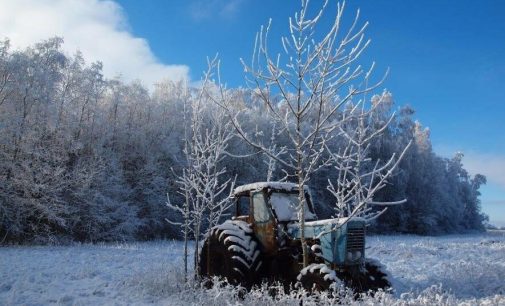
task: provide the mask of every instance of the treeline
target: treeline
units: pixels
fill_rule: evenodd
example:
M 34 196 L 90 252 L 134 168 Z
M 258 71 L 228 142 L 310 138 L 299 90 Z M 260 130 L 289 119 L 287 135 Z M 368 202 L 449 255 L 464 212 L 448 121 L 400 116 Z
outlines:
M 161 81 L 151 93 L 139 82 L 127 83 L 120 80 L 103 78 L 101 63 L 86 64 L 79 53 L 69 57 L 61 51 L 62 39 L 54 38 L 20 51 L 11 49 L 7 40 L 0 43 L 0 243 L 58 243 L 68 241 L 112 241 L 177 237 L 180 231 L 164 220 L 178 218 L 165 206 L 167 193 L 171 194 L 173 204 L 179 201 L 175 179 L 187 162 L 183 151 L 185 132 L 189 125 L 185 100 L 197 92 L 184 84 Z M 375 231 L 429 234 L 449 233 L 482 229 L 486 217 L 480 212 L 479 187 L 486 181 L 482 175 L 471 176 L 463 169 L 461 153 L 450 159 L 436 156 L 431 147 L 428 131 L 412 118 L 414 110 L 404 106 L 397 113 L 385 133 L 373 146 L 371 158 L 385 160 L 395 152 L 400 152 L 411 138 L 414 142 L 387 187 L 379 193 L 378 200 L 387 201 L 408 198 L 408 203 L 387 210 L 373 227 Z M 229 177 L 237 177 L 237 184 L 266 180 L 269 165 L 266 158 L 235 137 L 230 147 L 234 151 L 223 161 Z M 271 140 L 271 125 L 262 114 L 265 110 L 252 91 L 236 88 L 233 92 L 235 108 L 242 110 L 240 118 L 249 131 L 267 142 Z M 310 182 L 318 205 L 317 210 L 321 218 L 333 215 L 334 200 L 326 189 L 327 180 L 337 175 L 332 168 L 324 168 Z M 391 94 L 383 93 L 389 97 L 374 119 L 379 127 L 391 114 L 394 106 Z M 275 138 L 276 144 L 286 143 L 280 132 Z M 282 169 L 276 167 L 274 179 L 283 177 Z M 212 118 L 206 118 L 208 124 L 212 124 Z M 233 155 L 247 155 L 239 159 Z

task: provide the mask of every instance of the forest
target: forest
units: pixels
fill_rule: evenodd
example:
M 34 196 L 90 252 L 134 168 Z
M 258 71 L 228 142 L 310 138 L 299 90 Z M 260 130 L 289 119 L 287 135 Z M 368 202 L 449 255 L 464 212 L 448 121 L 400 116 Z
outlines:
M 187 142 L 197 112 L 199 125 L 210 133 L 216 126 L 226 133 L 221 157 L 218 162 L 221 170 L 217 184 L 222 184 L 224 190 L 218 196 L 219 200 L 225 199 L 234 180 L 236 186 L 258 181 L 290 180 L 290 174 L 278 163 L 234 135 L 223 109 L 208 99 L 199 98 L 199 84 L 161 80 L 151 89 L 139 81 L 125 82 L 119 77 L 110 80 L 104 77 L 101 62 L 86 63 L 82 54 L 67 55 L 62 50 L 63 39 L 55 37 L 22 50 L 12 50 L 8 39 L 0 42 L 0 243 L 48 244 L 53 243 L 146 240 L 165 238 L 180 238 L 180 228 L 166 221 L 178 221 L 182 217 L 167 205 L 167 193 L 175 206 L 184 201 L 180 191 L 180 178 L 188 162 Z M 433 235 L 483 230 L 487 217 L 480 210 L 479 187 L 487 182 L 483 175 L 471 176 L 463 167 L 463 154 L 459 151 L 451 158 L 440 157 L 433 151 L 430 140 L 430 130 L 415 120 L 415 111 L 411 106 L 395 104 L 393 93 L 384 90 L 367 98 L 372 105 L 380 100 L 380 106 L 375 108 L 369 124 L 380 126 L 388 120 L 387 128 L 373 141 L 368 152 L 370 162 L 385 161 L 394 153 L 400 152 L 412 141 L 385 187 L 376 194 L 374 200 L 387 202 L 407 199 L 406 203 L 393 206 L 375 220 L 369 230 L 380 233 L 406 233 Z M 241 128 L 252 137 L 274 148 L 289 144 L 286 133 L 278 132 L 265 115 L 268 110 L 254 89 L 243 88 L 225 89 L 231 106 L 240 113 Z M 339 175 L 334 167 L 321 167 L 308 182 L 314 198 L 316 212 L 321 219 L 335 215 L 335 199 L 326 186 Z M 335 139 L 327 144 L 337 150 L 342 143 Z M 279 100 L 279 110 L 286 106 Z

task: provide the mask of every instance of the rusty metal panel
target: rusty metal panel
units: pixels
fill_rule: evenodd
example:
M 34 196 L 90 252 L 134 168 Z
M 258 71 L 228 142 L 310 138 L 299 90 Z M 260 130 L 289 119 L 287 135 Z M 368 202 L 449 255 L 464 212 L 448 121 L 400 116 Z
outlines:
M 276 253 L 278 248 L 276 231 L 277 225 L 272 213 L 268 206 L 266 202 L 266 196 L 264 192 L 256 192 L 251 195 L 251 204 L 253 220 L 253 229 L 257 238 L 259 241 L 263 250 L 263 253 L 268 256 Z
M 267 222 L 254 222 L 254 231 L 263 248 L 263 252 L 268 255 L 271 255 L 277 252 L 276 226 L 274 220 L 271 220 Z

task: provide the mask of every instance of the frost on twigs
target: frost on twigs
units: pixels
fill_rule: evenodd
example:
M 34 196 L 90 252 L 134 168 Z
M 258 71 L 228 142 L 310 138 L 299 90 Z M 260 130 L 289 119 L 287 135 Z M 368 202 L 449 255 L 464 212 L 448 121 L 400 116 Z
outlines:
M 411 141 L 398 153 L 394 153 L 385 161 L 380 160 L 372 161 L 370 157 L 371 146 L 386 130 L 394 117 L 394 113 L 384 118 L 386 120 L 379 120 L 382 103 L 391 103 L 392 98 L 389 92 L 385 91 L 380 95 L 373 96 L 369 107 L 367 107 L 366 95 L 356 102 L 349 102 L 342 116 L 351 119 L 339 127 L 339 134 L 338 139 L 341 144 L 337 152 L 331 152 L 334 167 L 337 174 L 335 180 L 328 179 L 328 189 L 335 199 L 336 204 L 335 209 L 338 218 L 347 218 L 360 217 L 369 222 L 377 218 L 387 210 L 387 206 L 405 204 L 405 198 L 397 201 L 383 202 L 373 201 L 376 194 L 388 184 L 388 180 L 394 175 L 396 169 L 407 151 L 411 145 Z M 386 208 L 376 210 L 373 206 L 386 206 Z
M 194 93 L 188 90 L 184 98 L 184 146 L 183 151 L 185 159 L 185 165 L 176 182 L 179 187 L 178 192 L 185 201 L 174 206 L 167 197 L 167 206 L 181 215 L 183 220 L 180 224 L 186 242 L 189 238 L 189 234 L 196 241 L 195 250 L 199 250 L 199 241 L 204 235 L 204 223 L 208 229 L 218 224 L 231 205 L 230 197 L 234 186 L 235 180 L 231 178 L 226 179 L 227 170 L 223 163 L 229 143 L 233 136 L 230 124 L 226 119 L 223 111 L 211 102 L 211 95 L 214 91 L 219 89 L 212 81 L 214 70 L 218 69 L 218 59 L 208 60 L 208 70 L 204 75 L 202 87 Z M 198 267 L 198 252 L 195 252 L 195 267 Z M 187 249 L 185 249 L 185 266 L 187 266 Z M 228 98 L 222 96 L 223 100 Z
M 269 43 L 270 23 L 266 26 L 262 27 L 257 35 L 250 63 L 242 61 L 249 85 L 262 106 L 261 112 L 268 116 L 272 124 L 287 141 L 281 146 L 272 146 L 252 136 L 257 134 L 247 130 L 240 119 L 242 109 L 236 107 L 229 101 L 216 99 L 216 103 L 226 111 L 237 136 L 257 151 L 265 155 L 269 160 L 273 160 L 285 175 L 284 180 L 290 179 L 299 185 L 298 213 L 300 225 L 304 267 L 308 264 L 304 230 L 304 224 L 306 217 L 304 187 L 319 169 L 335 165 L 337 153 L 331 150 L 346 127 L 363 118 L 361 104 L 352 102 L 381 85 L 382 79 L 372 83 L 373 63 L 367 70 L 356 62 L 371 41 L 364 34 L 369 23 L 359 23 L 359 10 L 348 29 L 342 26 L 342 22 L 345 4 L 338 3 L 335 14 L 329 13 L 327 8 L 329 1 L 325 1 L 319 9 L 314 10 L 309 0 L 301 0 L 300 10 L 288 22 L 289 35 L 280 38 L 282 52 L 278 54 L 271 54 Z M 324 29 L 322 19 L 330 18 L 330 26 Z M 344 159 L 354 159 L 354 153 L 344 155 Z

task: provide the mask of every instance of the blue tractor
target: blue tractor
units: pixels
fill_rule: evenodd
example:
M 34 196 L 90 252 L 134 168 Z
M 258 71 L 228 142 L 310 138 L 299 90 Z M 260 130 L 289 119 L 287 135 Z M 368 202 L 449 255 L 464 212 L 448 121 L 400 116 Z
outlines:
M 299 192 L 297 183 L 263 182 L 250 184 L 238 187 L 233 192 L 235 203 L 235 216 L 210 230 L 204 242 L 199 255 L 198 274 L 203 277 L 219 276 L 227 278 L 229 282 L 249 287 L 264 281 L 277 281 L 287 284 L 297 283 L 309 290 L 326 290 L 335 285 L 345 285 L 358 293 L 390 288 L 391 284 L 384 269 L 377 261 L 365 258 L 365 242 L 366 224 L 364 219 L 358 218 L 348 219 L 344 218 L 317 220 L 308 188 L 304 190 L 305 200 L 305 218 L 304 235 L 307 246 L 309 264 L 303 268 L 301 230 L 298 216 Z

